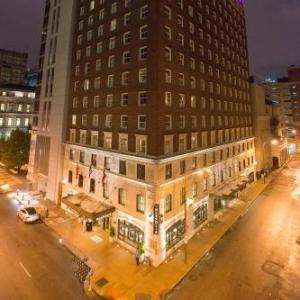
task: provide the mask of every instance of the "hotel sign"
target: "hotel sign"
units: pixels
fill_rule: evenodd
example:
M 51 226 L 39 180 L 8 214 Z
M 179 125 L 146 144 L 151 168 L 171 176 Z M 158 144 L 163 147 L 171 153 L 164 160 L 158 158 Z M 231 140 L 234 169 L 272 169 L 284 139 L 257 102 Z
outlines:
M 159 204 L 154 204 L 153 222 L 153 233 L 154 235 L 158 235 L 159 233 L 160 219 L 159 208 Z

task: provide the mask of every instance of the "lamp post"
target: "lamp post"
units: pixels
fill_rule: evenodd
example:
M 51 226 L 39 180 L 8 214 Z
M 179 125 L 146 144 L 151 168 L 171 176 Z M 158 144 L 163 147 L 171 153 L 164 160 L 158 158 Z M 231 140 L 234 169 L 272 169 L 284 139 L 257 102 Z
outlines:
M 187 235 L 188 231 L 188 211 L 187 211 L 189 206 L 190 207 L 193 203 L 193 199 L 191 198 L 187 198 L 186 201 L 184 208 L 185 206 L 185 226 L 186 228 L 184 244 L 185 244 L 185 264 L 189 263 L 188 262 L 188 239 Z

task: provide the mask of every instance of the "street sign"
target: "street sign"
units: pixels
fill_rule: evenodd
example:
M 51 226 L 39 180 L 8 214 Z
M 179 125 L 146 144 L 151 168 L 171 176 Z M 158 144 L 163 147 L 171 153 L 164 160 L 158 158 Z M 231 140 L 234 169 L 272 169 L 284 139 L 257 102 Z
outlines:
M 159 233 L 160 218 L 159 211 L 159 204 L 154 204 L 153 222 L 153 231 L 154 235 L 158 235 Z

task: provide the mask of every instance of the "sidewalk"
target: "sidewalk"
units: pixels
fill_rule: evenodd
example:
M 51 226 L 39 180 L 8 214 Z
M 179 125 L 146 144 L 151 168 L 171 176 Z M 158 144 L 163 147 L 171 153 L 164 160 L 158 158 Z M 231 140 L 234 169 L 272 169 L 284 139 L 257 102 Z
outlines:
M 247 189 L 242 194 L 239 200 L 232 201 L 229 207 L 219 212 L 216 216 L 214 220 L 202 228 L 188 243 L 188 263 L 185 265 L 185 253 L 183 247 L 179 248 L 171 257 L 157 268 L 145 265 L 136 266 L 135 256 L 126 249 L 118 245 L 118 243 L 109 241 L 108 234 L 99 229 L 92 232 L 84 232 L 81 225 L 75 217 L 50 203 L 43 203 L 49 208 L 49 216 L 44 222 L 50 227 L 62 238 L 62 242 L 76 254 L 81 257 L 87 257 L 90 263 L 96 271 L 91 280 L 92 288 L 94 292 L 101 296 L 111 299 L 122 299 L 127 300 L 136 299 L 136 296 L 140 296 L 140 299 L 159 299 L 177 285 L 185 276 L 210 250 L 232 225 L 237 221 L 239 217 L 245 213 L 270 182 L 270 177 L 265 185 L 261 182 L 254 183 Z

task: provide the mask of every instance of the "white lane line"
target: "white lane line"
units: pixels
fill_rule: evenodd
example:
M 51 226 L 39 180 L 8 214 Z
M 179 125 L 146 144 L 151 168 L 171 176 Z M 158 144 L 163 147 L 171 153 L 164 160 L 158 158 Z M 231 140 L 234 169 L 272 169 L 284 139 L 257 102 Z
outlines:
M 29 272 L 24 265 L 20 262 L 19 263 L 20 265 L 23 270 L 29 278 L 32 278 L 31 274 Z

